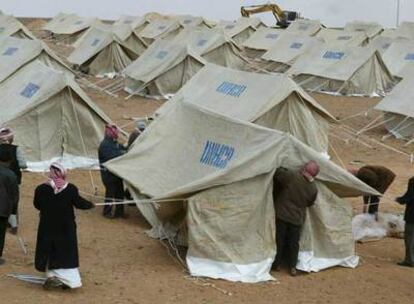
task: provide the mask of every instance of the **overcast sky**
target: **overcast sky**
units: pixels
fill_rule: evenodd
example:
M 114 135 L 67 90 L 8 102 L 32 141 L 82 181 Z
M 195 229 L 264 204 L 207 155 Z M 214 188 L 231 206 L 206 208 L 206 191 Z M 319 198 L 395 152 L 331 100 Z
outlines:
M 213 20 L 228 20 L 237 18 L 240 14 L 239 10 L 241 5 L 246 4 L 265 3 L 269 0 L 242 1 L 238 0 L 0 0 L 0 9 L 6 13 L 18 16 L 51 17 L 60 12 L 74 12 L 80 15 L 110 19 L 115 19 L 122 14 L 128 14 L 141 15 L 153 11 L 162 13 L 202 15 Z M 396 23 L 396 9 L 398 0 L 275 0 L 283 9 L 300 11 L 305 18 L 318 19 L 328 26 L 342 26 L 348 21 L 357 20 L 376 21 L 387 27 L 393 27 Z M 400 0 L 401 13 L 400 20 L 414 20 L 414 0 Z M 261 18 L 268 22 L 273 19 L 262 14 Z

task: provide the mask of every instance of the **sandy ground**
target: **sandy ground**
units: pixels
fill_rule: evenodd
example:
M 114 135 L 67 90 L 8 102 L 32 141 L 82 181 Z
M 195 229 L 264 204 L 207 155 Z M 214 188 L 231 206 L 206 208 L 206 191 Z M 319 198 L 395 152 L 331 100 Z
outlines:
M 45 179 L 40 174 L 24 173 L 20 206 L 21 222 L 20 236 L 27 242 L 28 254 L 24 255 L 15 236 L 8 234 L 5 253 L 7 264 L 0 267 L 0 303 L 101 303 L 285 303 L 414 303 L 414 270 L 394 265 L 403 257 L 403 240 L 388 238 L 380 241 L 357 245 L 357 252 L 361 257 L 361 264 L 357 269 L 334 268 L 318 273 L 304 274 L 292 279 L 286 272 L 273 273 L 278 282 L 255 284 L 234 283 L 218 280 L 198 280 L 188 277 L 187 273 L 168 252 L 162 243 L 146 236 L 145 231 L 149 226 L 135 207 L 127 207 L 128 219 L 105 220 L 100 214 L 101 209 L 77 212 L 78 231 L 81 268 L 84 286 L 80 290 L 46 292 L 39 286 L 17 281 L 5 275 L 12 272 L 36 274 L 33 264 L 38 215 L 32 204 L 34 188 Z M 356 161 L 368 164 L 384 164 L 399 175 L 387 194 L 391 198 L 404 193 L 407 179 L 413 175 L 413 166 L 406 155 L 392 151 L 370 140 L 378 140 L 387 133 L 381 125 L 360 138 L 363 143 L 354 140 L 345 133 L 339 124 L 332 128 L 331 144 L 338 157 L 333 157 L 334 161 L 347 167 L 356 167 L 349 162 Z M 117 98 L 87 88 L 88 94 L 113 120 L 129 129 L 132 125 L 128 117 L 140 117 L 153 113 L 163 102 L 136 98 L 125 101 L 123 93 Z M 313 94 L 319 102 L 340 119 L 372 108 L 380 99 L 334 97 L 329 95 Z M 79 186 L 84 193 L 93 193 L 90 174 L 84 171 L 71 171 L 68 179 Z M 367 116 L 362 115 L 342 122 L 358 131 L 380 113 L 371 110 Z M 409 154 L 413 151 L 413 146 L 404 147 L 404 142 L 389 138 L 384 143 Z M 383 200 L 381 210 L 398 213 L 403 210 L 388 198 Z M 103 196 L 103 187 L 96 171 L 92 173 L 93 181 L 97 185 L 99 196 Z M 362 212 L 361 199 L 347 200 L 353 205 L 355 214 Z M 43 21 L 31 20 L 27 23 L 30 28 L 38 28 Z M 94 202 L 101 201 L 95 197 Z

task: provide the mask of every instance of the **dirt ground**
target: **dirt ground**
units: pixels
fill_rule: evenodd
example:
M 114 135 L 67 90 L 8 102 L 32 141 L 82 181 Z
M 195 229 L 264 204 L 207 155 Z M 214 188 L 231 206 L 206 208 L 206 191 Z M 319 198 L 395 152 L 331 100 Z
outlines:
M 277 282 L 254 284 L 233 283 L 220 280 L 199 280 L 189 277 L 186 272 L 168 252 L 162 243 L 146 236 L 145 231 L 149 226 L 135 207 L 127 207 L 128 219 L 109 220 L 102 217 L 100 207 L 94 210 L 77 212 L 79 244 L 83 289 L 68 291 L 44 291 L 41 286 L 21 282 L 5 276 L 10 273 L 36 274 L 33 264 L 38 215 L 32 204 L 34 188 L 46 179 L 40 174 L 24 173 L 20 204 L 21 226 L 19 234 L 27 242 L 28 254 L 23 254 L 16 237 L 8 233 L 4 256 L 8 263 L 0 267 L 0 303 L 101 303 L 273 303 L 410 303 L 414 302 L 414 269 L 397 267 L 395 263 L 403 257 L 403 240 L 389 238 L 376 242 L 357 244 L 357 252 L 361 258 L 361 263 L 356 269 L 336 268 L 326 270 L 319 273 L 305 274 L 292 278 L 285 272 L 273 273 Z M 409 158 L 414 146 L 404 146 L 404 142 L 389 137 L 384 143 L 403 152 L 396 152 L 374 141 L 387 134 L 382 125 L 365 133 L 356 140 L 343 129 L 345 125 L 358 131 L 381 113 L 370 110 L 380 99 L 336 97 L 314 93 L 315 98 L 335 116 L 340 119 L 368 110 L 368 115 L 361 115 L 343 122 L 332 127 L 331 143 L 333 148 L 331 153 L 333 161 L 349 168 L 356 167 L 351 162 L 386 165 L 397 173 L 397 178 L 381 203 L 381 211 L 400 213 L 403 209 L 392 202 L 392 198 L 404 192 L 408 178 L 413 175 L 413 166 Z M 130 117 L 141 117 L 150 114 L 160 106 L 163 102 L 134 97 L 126 102 L 124 92 L 117 98 L 87 88 L 87 93 L 116 122 L 127 129 L 132 127 Z M 90 174 L 86 171 L 70 171 L 69 180 L 77 185 L 84 193 L 93 193 Z M 103 196 L 103 187 L 97 172 L 92 172 L 93 180 L 98 188 L 98 195 Z M 349 203 L 353 205 L 355 214 L 362 212 L 361 199 L 348 199 Z M 30 20 L 27 25 L 32 29 L 39 28 L 43 21 Z

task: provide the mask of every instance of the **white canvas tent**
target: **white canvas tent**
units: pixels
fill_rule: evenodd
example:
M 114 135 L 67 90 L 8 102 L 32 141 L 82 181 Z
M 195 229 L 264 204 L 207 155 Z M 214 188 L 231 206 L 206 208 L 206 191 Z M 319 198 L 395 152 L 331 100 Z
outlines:
M 401 72 L 407 67 L 414 66 L 414 41 L 406 40 L 401 40 L 395 41 L 383 54 L 383 58 L 385 63 L 389 69 L 392 75 L 402 78 L 403 76 Z
M 126 77 L 126 86 L 125 90 L 131 94 L 142 93 L 155 96 L 167 96 L 175 93 L 207 62 L 197 54 L 186 44 L 181 42 L 177 43 L 169 40 L 160 39 L 150 45 L 146 51 L 136 60 L 125 69 L 123 73 Z
M 59 13 L 43 27 L 43 30 L 50 32 L 56 39 L 58 41 L 69 45 L 75 42 L 79 38 L 80 38 L 85 31 L 94 24 L 101 21 L 95 18 L 86 18 L 78 16 L 75 14 L 71 14 Z
M 386 52 L 393 43 L 397 41 L 403 41 L 407 39 L 397 39 L 385 36 L 380 35 L 376 37 L 371 41 L 370 41 L 367 47 L 372 48 L 378 51 L 382 55 Z
M 156 111 L 157 115 L 163 115 L 178 103 L 183 102 L 194 104 L 220 114 L 234 118 L 255 123 L 262 126 L 290 133 L 317 151 L 324 154 L 328 153 L 328 131 L 330 122 L 334 122 L 335 118 L 321 106 L 309 95 L 304 91 L 289 77 L 283 74 L 266 75 L 262 74 L 245 72 L 218 66 L 213 64 L 207 64 L 169 101 Z M 237 99 L 237 105 L 234 104 Z
M 368 42 L 368 37 L 365 32 L 357 31 L 348 31 L 335 29 L 331 29 L 323 28 L 317 33 L 316 37 L 331 45 L 335 45 L 339 47 L 342 46 L 350 46 L 348 47 L 357 46 L 365 46 Z
M 136 34 L 140 33 L 149 23 L 146 19 L 145 17 L 128 15 L 123 15 L 116 21 L 115 21 L 113 25 L 116 26 L 128 25 L 129 26 L 133 29 Z
M 241 54 L 242 50 L 237 45 L 237 44 L 219 29 L 185 29 L 172 39 L 172 43 L 186 45 L 196 54 L 203 58 L 208 62 L 227 67 L 230 67 L 236 69 L 243 69 L 247 63 L 246 59 Z
M 177 15 L 179 16 L 175 16 L 175 17 L 184 28 L 189 27 L 194 28 L 194 27 L 206 29 L 214 27 L 214 23 L 207 20 L 202 17 L 189 15 Z
M 112 33 L 126 46 L 139 56 L 146 50 L 147 46 L 143 39 L 139 35 L 129 24 L 108 24 L 98 21 L 91 27 L 82 34 L 82 36 L 72 45 L 76 48 L 80 46 L 84 39 L 90 39 L 91 36 L 95 35 L 95 29 Z
M 0 15 L 0 39 L 2 39 L 10 36 L 18 38 L 29 39 L 35 39 L 34 35 L 19 21 L 14 17 L 13 16 L 5 15 Z
M 148 45 L 152 44 L 155 40 L 163 38 L 171 38 L 177 35 L 183 28 L 177 20 L 171 19 L 158 19 L 149 23 L 139 34 L 146 43 Z
M 90 167 L 97 167 L 97 148 L 103 136 L 104 125 L 110 120 L 88 97 L 68 74 L 52 69 L 39 61 L 32 61 L 16 73 L 0 84 L 0 105 L 4 110 L 0 112 L 0 125 L 13 128 L 17 144 L 21 147 L 28 161 L 29 170 L 40 171 L 46 170 L 52 161 L 61 161 L 67 168 Z
M 187 202 L 160 202 L 157 209 L 148 204 L 137 204 L 153 227 L 152 234 L 161 237 L 171 237 L 177 234 L 188 235 L 187 265 L 192 275 L 246 282 L 258 282 L 272 279 L 269 273 L 275 254 L 275 220 L 272 195 L 272 179 L 275 169 L 280 166 L 296 169 L 311 158 L 320 163 L 321 171 L 316 182 L 320 191 L 330 191 L 331 195 L 329 202 L 322 202 L 318 199 L 315 206 L 310 208 L 302 235 L 298 268 L 307 271 L 316 271 L 337 265 L 355 267 L 358 263 L 352 238 L 351 223 L 351 207 L 338 198 L 376 192 L 290 135 L 219 115 L 186 103 L 179 103 L 173 109 L 156 121 L 141 135 L 127 154 L 106 164 L 108 169 L 123 179 L 135 198 L 144 196 L 157 199 L 181 198 Z
M 384 36 L 392 38 L 400 38 L 413 40 L 414 38 L 414 22 L 403 21 L 396 29 L 386 29 L 382 34 L 381 32 L 381 36 Z
M 359 47 L 322 45 L 321 47 L 314 47 L 298 58 L 287 72 L 289 75 L 293 76 L 295 81 L 304 88 L 314 91 L 348 95 L 354 95 L 375 96 L 382 95 L 391 90 L 394 84 L 395 80 L 377 51 L 366 47 Z
M 120 72 L 134 60 L 139 56 L 124 43 L 112 32 L 93 27 L 86 34 L 81 40 L 79 44 L 73 52 L 68 56 L 68 61 L 75 67 L 92 75 L 101 76 Z
M 324 27 L 319 20 L 299 19 L 297 19 L 290 24 L 286 30 L 286 31 L 291 32 L 299 33 L 304 35 L 313 36 L 317 34 Z
M 276 45 L 270 49 L 261 57 L 262 61 L 260 65 L 262 69 L 272 72 L 284 72 L 290 68 L 299 57 L 303 54 L 307 52 L 311 49 L 317 47 L 322 47 L 324 43 L 316 38 L 311 36 L 300 34 L 302 33 L 292 33 L 286 32 L 276 41 Z
M 242 43 L 242 45 L 245 49 L 246 54 L 250 57 L 255 58 L 259 57 L 273 47 L 277 45 L 277 41 L 280 36 L 286 31 L 279 28 L 273 28 L 261 27 L 254 32 L 247 40 Z
M 398 138 L 407 138 L 411 139 L 414 135 L 414 88 L 413 84 L 414 78 L 414 71 L 412 66 L 404 69 L 401 73 L 404 78 L 395 87 L 390 94 L 383 98 L 379 104 L 374 108 L 384 112 L 384 123 L 389 132 Z
M 370 40 L 377 36 L 378 35 L 383 31 L 383 27 L 379 24 L 375 22 L 354 21 L 347 23 L 344 28 L 344 31 L 352 32 L 355 31 L 360 32 L 364 32 L 366 35 Z
M 238 44 L 241 45 L 245 41 L 260 27 L 265 25 L 257 18 L 251 18 L 241 17 L 234 21 L 220 21 L 216 27 L 221 29 Z
M 10 77 L 11 75 L 24 66 L 34 61 L 39 61 L 50 67 L 60 71 L 66 72 L 68 74 L 72 74 L 72 71 L 42 42 L 38 40 L 21 39 L 12 37 L 9 37 L 4 39 L 0 39 L 0 83 Z

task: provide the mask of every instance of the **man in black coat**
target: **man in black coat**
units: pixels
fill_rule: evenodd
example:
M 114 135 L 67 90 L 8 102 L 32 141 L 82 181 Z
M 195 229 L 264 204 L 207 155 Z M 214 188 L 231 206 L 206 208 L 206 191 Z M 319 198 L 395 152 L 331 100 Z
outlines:
M 17 179 L 14 173 L 9 168 L 12 160 L 12 156 L 11 152 L 7 150 L 2 150 L 4 151 L 0 151 L 0 266 L 6 262 L 2 257 L 4 247 L 5 237 L 7 226 L 9 216 L 16 207 L 18 199 L 18 186 Z
M 122 155 L 126 152 L 126 148 L 119 143 L 118 140 L 119 130 L 117 126 L 109 123 L 105 128 L 105 137 L 99 146 L 98 155 L 101 168 L 101 178 L 105 188 L 105 203 L 119 202 L 124 199 L 124 188 L 122 179 L 108 171 L 103 165 L 106 162 Z M 109 205 L 105 205 L 103 209 L 103 215 L 108 218 L 120 217 L 124 217 L 124 205 L 120 204 L 116 205 L 114 215 L 112 212 L 113 206 Z
M 414 177 L 411 177 L 408 183 L 408 187 L 406 193 L 402 196 L 397 198 L 396 201 L 401 204 L 406 206 L 405 209 L 405 213 L 404 218 L 405 222 L 404 237 L 406 253 L 405 254 L 405 258 L 403 261 L 398 263 L 398 265 L 403 266 L 410 267 L 414 267 Z

